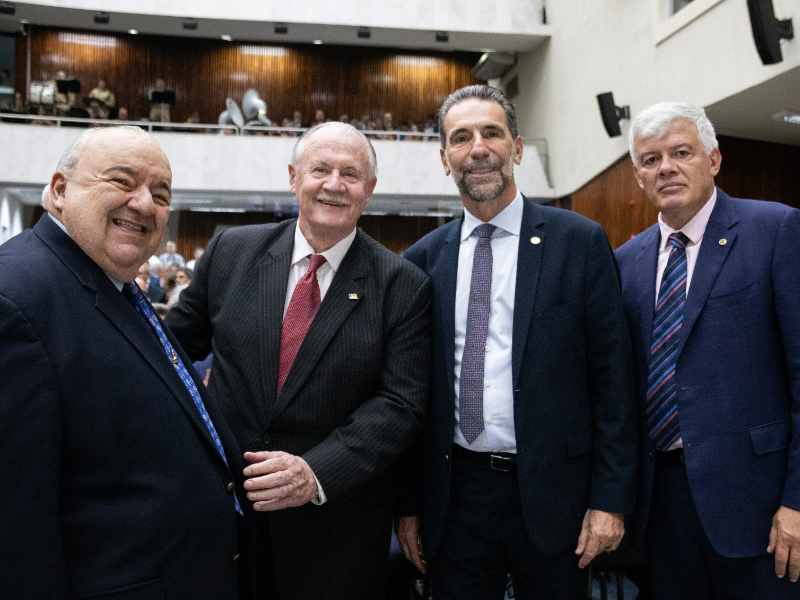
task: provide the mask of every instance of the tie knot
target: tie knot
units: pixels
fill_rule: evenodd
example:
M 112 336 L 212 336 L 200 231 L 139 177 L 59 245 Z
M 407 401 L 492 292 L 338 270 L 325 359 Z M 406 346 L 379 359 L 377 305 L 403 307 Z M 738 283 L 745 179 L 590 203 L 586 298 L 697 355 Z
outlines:
M 670 235 L 668 239 L 673 245 L 676 248 L 685 249 L 686 245 L 691 241 L 683 232 L 677 232 Z
M 138 302 L 141 294 L 141 290 L 137 284 L 133 282 L 129 282 L 124 284 L 123 283 L 122 293 L 129 301 L 134 300 L 132 301 Z
M 480 225 L 475 229 L 480 239 L 488 239 L 492 237 L 493 232 L 496 228 L 496 226 L 489 224 L 485 223 Z
M 320 254 L 313 254 L 309 256 L 310 262 L 308 273 L 315 273 L 326 261 L 325 257 Z

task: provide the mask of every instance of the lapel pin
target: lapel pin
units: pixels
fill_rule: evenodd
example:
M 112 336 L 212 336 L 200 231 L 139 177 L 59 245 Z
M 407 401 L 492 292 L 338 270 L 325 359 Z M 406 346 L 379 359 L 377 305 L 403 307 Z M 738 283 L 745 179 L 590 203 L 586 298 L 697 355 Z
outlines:
M 723 238 L 719 240 L 719 245 L 722 246 L 726 245 L 727 243 L 727 239 Z
M 358 294 L 352 293 L 347 297 L 351 300 L 358 300 Z
M 531 243 L 535 245 L 539 244 L 541 241 L 541 239 L 540 238 L 535 236 L 530 239 Z

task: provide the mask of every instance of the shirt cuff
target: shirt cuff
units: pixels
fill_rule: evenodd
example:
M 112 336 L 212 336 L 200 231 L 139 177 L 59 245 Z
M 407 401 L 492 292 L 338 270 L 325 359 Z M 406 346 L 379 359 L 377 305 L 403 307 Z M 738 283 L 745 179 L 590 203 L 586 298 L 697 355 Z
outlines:
M 310 502 L 315 505 L 321 505 L 327 503 L 327 498 L 321 485 L 315 474 L 312 471 L 317 487 L 317 497 Z

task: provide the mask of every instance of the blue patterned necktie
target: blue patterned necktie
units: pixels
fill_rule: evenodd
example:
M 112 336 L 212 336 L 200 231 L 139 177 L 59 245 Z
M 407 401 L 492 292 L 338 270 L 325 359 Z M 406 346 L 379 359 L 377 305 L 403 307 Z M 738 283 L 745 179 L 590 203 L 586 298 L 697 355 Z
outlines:
M 681 232 L 671 234 L 668 241 L 673 245 L 662 279 L 655 312 L 651 350 L 646 409 L 646 427 L 658 450 L 667 450 L 680 438 L 680 427 L 677 408 L 675 374 L 681 325 L 683 319 L 686 296 L 687 266 L 685 246 L 691 240 Z
M 221 442 L 213 423 L 206 410 L 199 392 L 187 370 L 169 342 L 159 322 L 137 284 L 128 282 L 123 285 L 123 294 L 134 307 L 139 315 L 149 326 L 160 342 L 165 351 L 168 358 L 173 365 L 193 399 L 206 427 L 210 434 L 218 451 L 227 465 L 227 459 Z M 234 495 L 235 507 L 238 514 L 243 514 L 235 494 Z
M 468 308 L 464 350 L 462 358 L 459 385 L 459 427 L 468 444 L 472 444 L 484 429 L 483 418 L 483 404 L 485 351 L 490 309 L 493 259 L 491 244 L 491 237 L 496 226 L 485 223 L 474 229 L 479 238 L 474 252 Z

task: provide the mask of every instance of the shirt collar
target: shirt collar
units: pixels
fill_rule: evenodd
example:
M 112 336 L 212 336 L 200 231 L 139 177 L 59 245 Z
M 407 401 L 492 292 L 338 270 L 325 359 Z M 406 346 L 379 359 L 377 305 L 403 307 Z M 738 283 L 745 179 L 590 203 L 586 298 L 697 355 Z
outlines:
M 663 221 L 661 213 L 657 217 L 661 235 L 660 250 L 664 251 L 670 235 L 679 231 L 683 233 L 688 237 L 690 241 L 687 246 L 698 244 L 701 240 L 704 234 L 707 224 L 716 202 L 717 196 L 717 189 L 715 187 L 711 197 L 706 203 L 688 223 L 682 229 L 676 230 L 670 227 Z
M 346 254 L 353 242 L 358 228 L 354 228 L 352 232 L 346 237 L 337 243 L 331 248 L 321 253 L 325 258 L 327 262 L 335 273 L 338 269 Z M 313 249 L 305 238 L 300 229 L 299 220 L 295 227 L 294 245 L 291 262 L 291 266 L 315 253 Z
M 521 192 L 518 190 L 516 195 L 510 204 L 506 207 L 497 215 L 488 222 L 510 234 L 519 236 L 521 229 L 521 224 L 523 209 L 524 206 Z M 484 223 L 465 209 L 464 214 L 464 220 L 461 232 L 461 242 L 465 240 L 471 235 L 475 228 Z

